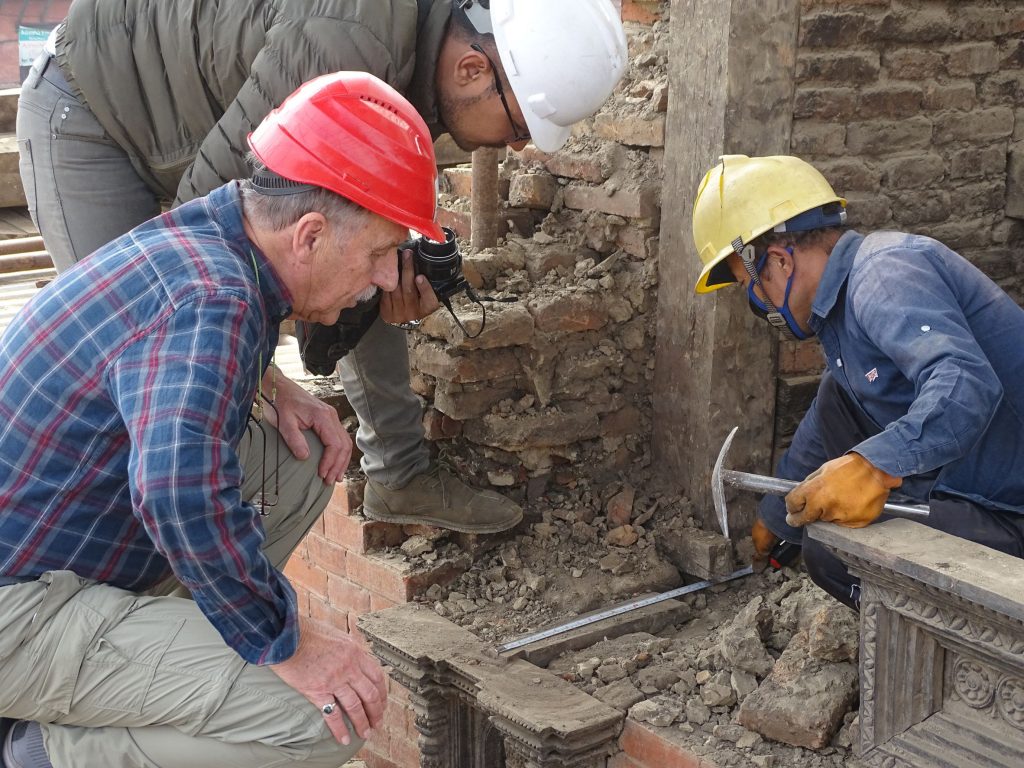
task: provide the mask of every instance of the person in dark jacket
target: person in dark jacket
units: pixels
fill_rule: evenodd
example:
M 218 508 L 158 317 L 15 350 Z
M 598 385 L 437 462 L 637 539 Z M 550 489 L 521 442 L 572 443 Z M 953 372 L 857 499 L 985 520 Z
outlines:
M 819 520 L 859 528 L 878 520 L 891 493 L 930 508 L 922 524 L 1024 558 L 1024 357 L 1024 310 L 996 284 L 960 255 L 927 236 L 895 232 L 859 233 L 845 228 L 845 202 L 814 167 L 795 156 L 750 157 L 728 156 L 706 174 L 695 199 L 693 236 L 703 267 L 696 289 L 700 294 L 740 283 L 753 310 L 791 339 L 818 338 L 828 366 L 816 396 L 780 462 L 777 475 L 800 482 L 785 498 L 765 497 L 753 533 L 755 548 L 763 557 L 779 539 L 802 545 L 805 563 L 814 582 L 849 607 L 859 607 L 859 583 L 836 557 L 806 535 L 804 526 Z
M 245 174 L 245 137 L 264 116 L 305 80 L 340 69 L 374 74 L 406 96 L 425 120 L 434 138 L 447 133 L 467 151 L 481 146 L 522 148 L 531 137 L 539 148 L 553 152 L 565 143 L 572 124 L 596 112 L 626 69 L 625 36 L 612 0 L 489 0 L 97 0 L 76 0 L 22 87 L 17 124 L 22 176 L 29 208 L 59 272 L 160 211 L 162 202 L 183 203 Z M 406 335 L 394 325 L 419 319 L 439 306 L 427 281 L 405 281 L 381 302 L 381 316 L 338 366 L 343 386 L 359 420 L 357 439 L 368 484 L 364 504 L 365 515 L 394 523 L 427 523 L 466 532 L 498 532 L 518 524 L 523 510 L 499 493 L 476 490 L 431 462 L 423 433 L 420 402 L 411 390 Z

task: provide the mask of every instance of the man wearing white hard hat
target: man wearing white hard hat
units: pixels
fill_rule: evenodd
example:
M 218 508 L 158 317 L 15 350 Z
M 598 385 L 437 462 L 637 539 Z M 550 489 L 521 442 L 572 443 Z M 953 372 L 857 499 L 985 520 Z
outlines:
M 181 204 L 245 174 L 245 137 L 262 118 L 302 82 L 334 70 L 362 71 L 378 76 L 409 99 L 427 124 L 433 139 L 447 132 L 467 151 L 484 146 L 522 148 L 531 139 L 541 151 L 557 151 L 567 140 L 572 124 L 595 113 L 611 93 L 627 66 L 626 39 L 613 0 L 258 0 L 232 4 L 210 0 L 76 0 L 22 87 L 17 122 L 22 176 L 32 214 L 59 272 L 160 211 L 161 203 Z M 396 288 L 344 314 L 336 326 L 308 325 L 303 358 L 308 370 L 329 374 L 344 351 L 339 375 L 360 423 L 357 438 L 368 483 L 363 512 L 376 519 L 399 523 L 424 523 L 466 532 L 489 533 L 510 529 L 522 519 L 521 507 L 496 492 L 474 489 L 431 462 L 422 427 L 420 402 L 410 388 L 406 339 L 401 328 L 435 311 L 439 304 L 427 280 L 410 276 Z M 330 430 L 343 430 L 334 415 Z

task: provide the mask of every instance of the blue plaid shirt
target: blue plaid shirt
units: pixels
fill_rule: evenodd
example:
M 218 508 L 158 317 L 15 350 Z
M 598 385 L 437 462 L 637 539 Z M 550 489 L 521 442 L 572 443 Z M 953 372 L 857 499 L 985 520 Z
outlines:
M 27 304 L 0 339 L 0 575 L 33 578 L 49 570 L 69 570 L 86 578 L 134 591 L 147 590 L 173 574 L 192 592 L 196 602 L 230 647 L 251 664 L 275 663 L 291 657 L 297 645 L 297 611 L 294 590 L 261 552 L 264 533 L 258 512 L 240 496 L 242 470 L 237 452 L 262 372 L 276 345 L 279 322 L 290 314 L 290 297 L 273 270 L 244 232 L 237 184 L 232 182 L 120 237 L 56 279 Z

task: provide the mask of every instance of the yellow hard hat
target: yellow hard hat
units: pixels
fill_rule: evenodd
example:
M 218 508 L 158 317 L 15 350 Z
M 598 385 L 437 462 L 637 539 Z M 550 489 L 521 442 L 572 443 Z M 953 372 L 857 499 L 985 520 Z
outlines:
M 781 232 L 807 230 L 838 225 L 845 222 L 845 199 L 838 197 L 823 175 L 807 162 L 792 156 L 749 157 L 744 155 L 727 155 L 703 177 L 695 199 L 692 224 L 695 246 L 704 265 L 694 290 L 699 293 L 707 293 L 736 282 L 725 261 L 727 257 L 770 229 Z

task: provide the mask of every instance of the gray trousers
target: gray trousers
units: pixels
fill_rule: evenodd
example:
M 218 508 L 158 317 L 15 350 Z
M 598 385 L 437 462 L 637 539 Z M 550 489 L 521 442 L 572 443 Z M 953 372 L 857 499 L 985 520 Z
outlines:
M 72 94 L 55 62 L 45 54 L 37 60 L 22 87 L 17 116 L 17 134 L 20 153 L 20 169 L 29 209 L 59 273 L 92 252 L 160 212 L 160 200 L 136 172 L 130 155 L 110 138 L 86 104 Z M 338 368 L 347 397 L 360 420 L 356 440 L 363 454 L 362 467 L 367 476 L 391 489 L 401 488 L 429 466 L 429 454 L 424 439 L 421 404 L 410 389 L 408 353 L 405 332 L 379 320 Z
M 334 741 L 319 710 L 268 668 L 247 664 L 227 645 L 192 600 L 179 597 L 142 595 L 84 580 L 67 571 L 53 571 L 36 581 L 0 588 L 0 716 L 41 722 L 45 746 L 55 768 L 266 768 L 297 765 L 330 768 L 342 765 L 363 745 L 356 737 L 347 748 Z M 280 452 L 279 501 L 263 520 L 267 536 L 264 549 L 273 563 L 280 568 L 325 508 L 332 490 L 316 474 L 322 446 L 309 434 L 312 456 L 304 462 L 296 461 L 275 430 L 267 426 L 268 451 L 264 451 L 262 434 L 253 431 L 240 448 L 245 471 L 244 494 L 251 499 L 260 488 L 264 455 L 272 462 Z M 180 586 L 172 580 L 152 592 L 167 593 Z

